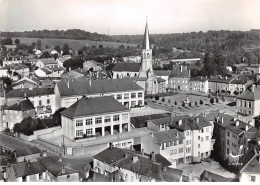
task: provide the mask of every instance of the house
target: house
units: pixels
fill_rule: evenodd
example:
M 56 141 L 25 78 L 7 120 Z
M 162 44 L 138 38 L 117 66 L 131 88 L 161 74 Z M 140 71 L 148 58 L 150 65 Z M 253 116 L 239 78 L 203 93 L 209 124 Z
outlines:
M 50 79 L 52 78 L 47 78 L 49 79 L 45 79 L 41 81 L 41 86 L 39 87 L 44 88 L 54 88 L 56 83 L 52 80 Z
M 43 68 L 50 67 L 50 68 L 55 66 L 58 65 L 57 61 L 52 58 L 49 58 L 45 59 L 39 59 L 36 63 L 35 65 L 39 68 Z
M 253 149 L 242 156 L 239 161 L 239 164 L 241 164 L 239 167 L 239 178 L 240 182 L 260 182 L 260 151 L 259 144 L 257 147 L 253 148 Z
M 22 148 L 14 150 L 14 157 L 15 157 L 17 162 L 19 163 L 20 162 L 28 161 L 33 162 L 37 161 L 37 158 L 41 157 L 41 156 L 43 152 L 35 146 L 29 146 L 26 148 Z
M 57 83 L 56 84 L 54 89 L 55 93 L 55 104 L 57 109 L 63 107 L 69 107 L 84 95 L 87 97 L 113 96 L 116 100 L 120 102 L 128 108 L 133 108 L 138 106 L 140 107 L 144 106 L 144 89 L 138 85 L 128 78 L 123 78 L 121 79 L 114 79 L 82 80 L 76 80 L 65 82 L 62 81 Z
M 47 68 L 38 68 L 38 69 L 34 71 L 35 75 L 38 77 L 48 77 L 52 76 L 53 71 L 51 69 Z
M 9 182 L 45 182 L 46 180 L 46 171 L 39 161 L 32 162 L 28 161 L 24 162 L 20 162 L 12 165 L 7 166 L 6 171 L 6 180 Z
M 88 60 L 90 61 L 85 61 L 83 64 L 83 69 L 87 71 L 89 71 L 92 67 L 93 71 L 97 71 L 102 70 L 102 68 L 100 64 L 100 63 L 97 62 L 93 60 Z
M 50 68 L 46 68 L 52 71 L 53 72 L 49 75 L 46 76 L 55 77 L 61 77 L 62 74 L 65 70 L 66 69 L 60 66 L 56 65 L 56 66 Z
M 7 50 L 7 51 L 11 50 L 15 50 L 17 46 L 15 44 L 11 44 L 9 45 L 4 45 L 4 46 Z
M 45 116 L 49 116 L 49 115 L 54 113 L 56 109 L 55 100 L 54 88 L 25 88 L 23 89 L 16 89 L 9 91 L 6 95 L 6 99 L 7 105 L 11 105 L 15 103 L 19 102 L 27 98 L 31 101 L 33 105 L 36 109 L 37 116 L 43 117 Z
M 246 90 L 241 94 L 236 97 L 236 102 L 237 112 L 243 115 L 257 116 L 260 115 L 260 86 L 253 84 Z
M 188 83 L 190 79 L 190 73 L 187 69 L 187 66 L 186 66 L 179 65 L 175 66 L 169 78 L 168 88 L 171 89 L 184 91 L 188 91 Z
M 168 87 L 168 82 L 170 74 L 170 71 L 168 70 L 154 70 L 155 75 L 158 77 L 163 78 L 161 79 L 165 80 L 165 86 Z
M 9 72 L 10 70 L 13 74 L 14 72 L 18 73 L 21 77 L 25 77 L 28 76 L 30 71 L 28 66 L 24 64 L 20 63 L 13 63 L 15 64 L 10 64 L 5 67 L 9 69 Z
M 73 104 L 65 110 L 61 112 L 62 118 L 62 134 L 67 137 L 73 140 L 76 138 L 83 138 L 83 134 L 89 137 L 93 137 L 104 136 L 108 134 L 112 135 L 118 133 L 122 133 L 124 129 L 126 131 L 130 131 L 130 122 L 129 109 L 124 106 L 112 97 L 106 96 L 104 97 L 98 97 L 90 98 L 84 97 L 79 100 Z
M 4 68 L 0 68 L 0 77 L 5 77 L 9 76 L 8 71 L 8 70 L 5 66 Z
M 232 79 L 234 78 L 230 77 L 224 76 L 226 77 L 224 77 L 220 75 L 216 76 L 213 76 L 209 77 L 208 82 L 209 83 L 208 90 L 209 93 L 215 93 L 228 92 L 229 90 L 229 84 Z
M 200 176 L 200 182 L 239 182 L 239 179 L 237 178 L 228 178 L 212 172 L 205 170 L 204 170 L 202 174 Z
M 260 64 L 252 64 L 249 66 L 247 66 L 247 69 L 253 74 L 255 74 L 260 73 Z
M 260 140 L 260 135 L 259 128 L 253 127 L 253 126 L 248 129 L 249 130 L 244 131 L 244 132 L 240 137 L 240 141 L 243 142 L 243 146 L 242 150 L 244 150 L 240 153 L 244 154 L 251 150 L 252 149 L 256 146 L 257 146 L 257 145 Z
M 69 55 L 61 55 L 63 56 L 59 56 L 56 60 L 59 66 L 62 67 L 63 67 L 63 63 L 67 60 L 71 58 L 71 56 Z
M 232 94 L 236 94 L 234 95 L 244 92 L 252 83 L 253 85 L 253 81 L 249 79 L 248 78 L 246 75 L 239 75 L 241 76 L 237 76 L 229 82 L 229 89 L 228 89 L 231 93 Z
M 25 77 L 24 77 L 19 80 L 13 83 L 12 84 L 12 88 L 15 89 L 30 88 L 36 88 L 40 86 L 41 82 L 40 80 L 34 77 L 29 77 L 31 78 Z
M 43 167 L 46 171 L 46 181 L 49 182 L 79 182 L 79 171 L 72 168 L 65 162 L 64 162 L 62 158 L 57 156 L 46 156 L 48 157 L 43 157 L 38 159 L 39 162 Z
M 34 106 L 30 100 L 28 99 L 26 99 L 3 108 L 2 110 L 3 114 L 2 112 L 3 129 L 8 128 L 11 130 L 13 129 L 14 125 L 14 124 L 19 123 L 25 118 L 29 117 L 35 118 L 36 114 L 36 111 Z
M 118 178 L 116 179 L 121 179 L 126 182 L 180 182 L 182 179 L 182 170 L 167 167 L 172 164 L 166 159 L 159 154 L 155 155 L 153 152 L 150 157 L 144 154 L 145 153 L 140 154 L 132 150 L 116 148 L 110 145 L 110 147 L 97 154 L 94 156 L 93 165 L 94 171 L 101 174 L 108 175 L 113 174 L 117 174 Z
M 158 132 L 151 133 L 141 137 L 141 146 L 145 153 L 150 153 L 155 152 L 156 154 L 160 154 L 172 163 L 174 168 L 176 168 L 176 164 L 180 163 L 179 162 L 179 161 L 183 161 L 185 157 L 184 152 L 185 147 L 184 146 L 184 142 L 185 138 L 181 132 L 176 129 L 169 129 L 169 130 Z
M 141 65 L 140 63 L 124 62 L 119 62 L 121 63 L 116 63 L 112 70 L 113 75 L 113 79 L 127 77 L 136 77 L 138 76 Z
M 3 66 L 1 67 L 6 67 L 7 65 L 14 64 L 22 63 L 22 59 L 21 58 L 9 57 L 8 58 L 4 58 L 3 62 Z
M 61 75 L 61 79 L 66 81 L 76 79 L 82 77 L 86 77 L 90 74 L 88 72 L 82 69 L 73 69 L 75 70 L 66 71 L 62 74 Z
M 191 77 L 188 83 L 189 83 L 189 88 L 188 86 L 189 91 L 192 91 L 199 92 L 207 94 L 208 93 L 209 85 L 208 78 L 204 77 Z

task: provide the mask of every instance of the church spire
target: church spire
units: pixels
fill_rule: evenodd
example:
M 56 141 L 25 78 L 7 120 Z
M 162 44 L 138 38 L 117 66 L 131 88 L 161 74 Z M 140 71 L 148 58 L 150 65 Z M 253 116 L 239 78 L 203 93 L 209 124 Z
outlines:
M 147 16 L 146 18 L 146 24 L 144 36 L 143 42 L 142 49 L 150 49 L 149 36 L 149 32 L 148 27 Z

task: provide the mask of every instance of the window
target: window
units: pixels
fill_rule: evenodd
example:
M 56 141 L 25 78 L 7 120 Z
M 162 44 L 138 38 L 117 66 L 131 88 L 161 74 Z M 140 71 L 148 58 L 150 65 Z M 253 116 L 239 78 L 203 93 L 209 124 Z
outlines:
M 229 149 L 227 147 L 227 154 L 229 154 Z
M 86 135 L 88 136 L 93 135 L 93 130 L 91 129 L 86 129 Z
M 183 152 L 183 148 L 179 148 L 179 153 L 182 153 Z
M 138 100 L 138 105 L 141 106 L 143 105 L 143 101 L 142 100 Z
M 50 99 L 47 99 L 47 104 L 50 104 Z
M 170 150 L 170 155 L 173 155 L 173 150 Z
M 200 140 L 200 136 L 198 136 L 198 140 Z
M 169 147 L 170 146 L 170 142 L 166 142 L 166 147 Z
M 43 179 L 42 178 L 42 173 L 39 173 L 39 180 Z
M 230 132 L 228 130 L 227 134 L 228 138 L 230 136 Z
M 40 99 L 39 101 L 39 105 L 42 105 L 42 101 Z
M 251 111 L 249 111 L 248 114 L 251 115 Z
M 76 137 L 81 137 L 83 134 L 83 130 L 76 130 Z
M 209 140 L 209 136 L 206 136 L 206 140 L 208 141 Z
M 114 115 L 113 117 L 113 121 L 119 121 L 119 115 Z
M 174 149 L 174 154 L 177 154 L 177 149 Z
M 129 93 L 125 93 L 124 95 L 124 99 L 129 99 Z
M 76 120 L 76 127 L 83 126 L 83 120 Z
M 209 132 L 209 128 L 206 128 L 206 132 Z
M 162 124 L 162 128 L 165 128 L 165 124 Z
M 251 102 L 249 102 L 249 108 L 251 108 Z
M 201 142 L 205 141 L 204 140 L 203 136 L 202 138 L 201 136 Z
M 23 176 L 22 179 L 23 182 L 26 182 L 26 176 Z
M 256 176 L 250 176 L 250 182 L 255 182 L 256 180 Z
M 131 101 L 131 107 L 135 107 L 136 103 L 136 101 Z
M 174 141 L 174 146 L 178 145 L 177 144 L 177 141 Z
M 242 107 L 242 99 L 240 102 L 240 107 Z
M 106 123 L 111 122 L 111 116 L 105 116 L 104 122 Z
M 71 178 L 70 177 L 70 175 L 67 175 L 67 179 Z
M 117 98 L 118 100 L 122 99 L 122 95 L 121 94 L 117 94 Z
M 131 98 L 136 98 L 136 93 L 131 93 Z
M 99 117 L 95 118 L 95 123 L 98 124 L 102 123 L 102 117 Z
M 244 107 L 247 107 L 247 103 L 248 102 L 244 101 Z
M 123 121 L 127 121 L 129 119 L 128 114 L 124 114 L 122 115 Z
M 92 119 L 90 118 L 91 119 L 86 119 L 86 125 L 92 125 Z
M 179 144 L 183 144 L 183 140 L 179 140 Z
M 200 148 L 200 144 L 198 144 L 198 148 Z
M 138 98 L 142 98 L 143 97 L 142 93 L 138 93 Z
M 189 144 L 189 140 L 187 140 L 186 143 L 187 146 Z
M 189 136 L 189 131 L 187 131 L 186 134 L 186 136 Z

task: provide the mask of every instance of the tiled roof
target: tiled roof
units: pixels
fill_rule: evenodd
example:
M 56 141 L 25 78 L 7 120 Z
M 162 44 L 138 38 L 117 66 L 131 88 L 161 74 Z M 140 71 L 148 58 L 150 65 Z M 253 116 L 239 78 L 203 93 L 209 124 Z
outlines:
M 27 77 L 23 77 L 23 78 L 17 81 L 12 84 L 13 87 L 24 83 L 28 83 L 38 85 L 41 83 L 38 79 L 33 77 L 32 79 L 31 79 Z
M 52 72 L 50 69 L 46 68 L 40 68 L 40 70 L 41 70 L 47 74 L 51 74 Z
M 54 89 L 52 88 L 34 88 L 31 90 L 28 88 L 25 88 L 21 89 L 16 89 L 9 91 L 6 95 L 7 98 L 17 98 L 17 97 L 21 98 L 25 96 L 26 93 L 26 97 L 31 97 L 47 95 L 54 94 Z
M 57 61 L 51 58 L 46 58 L 48 59 L 42 59 L 38 60 L 41 61 L 44 65 L 53 64 L 57 64 Z
M 142 88 L 130 79 L 128 78 L 123 78 L 119 79 L 101 79 L 88 81 L 84 81 L 80 80 L 80 81 L 76 80 L 67 82 L 58 82 L 57 84 L 61 97 L 66 96 L 83 95 L 92 94 L 109 93 L 126 91 L 143 90 Z M 68 84 L 69 82 L 69 86 L 68 88 Z
M 206 180 L 208 182 L 235 182 L 239 180 L 236 178 L 227 178 L 223 176 L 217 174 L 206 170 L 205 169 L 201 175 L 200 174 L 200 179 L 201 181 L 205 181 Z
M 75 70 L 70 70 L 78 73 L 79 73 L 86 76 L 86 75 L 90 74 L 88 72 L 83 70 L 84 69 L 73 69 Z
M 205 117 L 201 116 L 197 116 L 195 117 L 189 117 L 181 119 L 182 120 L 182 124 L 180 125 L 178 125 L 178 121 L 170 123 L 170 128 L 175 128 L 182 131 L 189 130 L 200 130 L 204 127 L 211 126 L 211 124 Z M 198 117 L 198 121 L 197 123 L 197 119 Z
M 175 122 L 181 120 L 179 119 L 183 119 L 189 117 L 188 115 L 183 115 L 181 116 L 167 117 L 155 119 L 152 120 L 154 123 L 158 125 L 163 124 L 170 124 L 171 122 Z
M 29 99 L 25 99 L 27 100 L 24 100 L 9 106 L 3 109 L 8 110 L 24 111 L 36 109 L 35 108 L 34 106 Z
M 208 78 L 204 77 L 192 77 L 191 76 L 190 81 L 195 81 L 204 82 L 208 80 Z
M 129 109 L 127 108 L 119 102 L 112 97 L 108 96 L 104 96 L 106 97 L 100 97 L 88 98 L 84 97 L 79 100 L 75 103 L 65 110 L 61 112 L 61 114 L 72 117 L 86 116 L 99 114 L 115 112 L 124 111 L 128 111 Z
M 35 162 L 22 162 L 14 164 L 13 164 L 12 168 L 14 169 L 15 175 L 16 178 L 26 176 L 42 173 L 46 171 L 40 163 L 41 162 L 37 161 Z
M 209 121 L 213 121 L 215 123 L 218 123 L 224 126 L 224 127 L 228 125 L 229 124 L 234 121 L 234 117 L 230 116 L 231 115 L 215 112 L 217 113 L 211 113 L 206 115 L 206 117 Z M 222 117 L 223 119 L 223 123 L 221 123 Z M 218 122 L 217 121 L 217 119 L 219 119 Z
M 154 74 L 157 76 L 170 76 L 170 71 L 166 70 L 154 70 Z
M 45 169 L 50 172 L 50 173 L 56 177 L 58 176 L 71 174 L 76 173 L 80 173 L 76 170 L 71 168 L 67 165 L 68 164 L 62 161 L 59 161 L 59 157 L 57 156 L 49 156 L 47 157 L 43 157 L 38 159 Z M 64 166 L 64 171 L 62 171 L 62 169 Z
M 181 132 L 180 132 L 176 129 L 170 129 L 170 130 L 159 132 L 157 132 L 153 133 L 151 139 L 154 140 L 155 143 L 160 144 L 167 142 L 175 141 L 177 140 L 181 140 L 185 138 Z
M 30 147 L 22 149 L 17 149 L 15 150 L 16 156 L 16 157 L 20 157 L 34 154 L 40 154 L 42 151 L 36 147 L 34 146 L 35 147 L 30 146 Z
M 228 83 L 233 84 L 247 84 L 245 83 L 249 82 L 250 79 L 246 76 L 241 76 L 243 75 L 239 76 L 233 79 Z
M 10 64 L 7 66 L 5 66 L 11 70 L 17 70 L 25 68 L 29 68 L 29 67 L 21 63 L 13 63 L 15 64 Z
M 245 91 L 241 94 L 236 97 L 239 99 L 250 100 L 254 101 L 255 100 L 260 100 L 260 87 L 259 85 L 252 85 L 251 87 L 250 87 Z M 253 86 L 254 86 L 254 89 L 252 93 L 252 90 Z
M 157 80 L 159 82 L 165 82 L 166 80 L 160 77 L 158 77 Z
M 162 172 L 161 172 L 163 180 L 167 182 L 180 182 L 181 177 L 183 172 L 183 170 L 177 169 L 166 167 L 166 171 L 162 170 Z
M 247 131 L 246 130 L 244 134 L 247 139 L 251 139 L 254 138 L 257 133 L 255 132 L 259 131 L 256 129 L 258 128 L 253 127 L 249 128 Z
M 112 71 L 123 72 L 123 71 L 132 72 L 139 72 L 141 64 L 139 63 L 123 62 L 115 64 L 115 66 L 114 66 Z
M 213 82 L 224 83 L 228 83 L 234 78 L 230 77 L 225 77 L 227 76 L 223 77 L 220 75 L 218 76 L 213 76 L 209 78 L 208 77 L 209 82 Z

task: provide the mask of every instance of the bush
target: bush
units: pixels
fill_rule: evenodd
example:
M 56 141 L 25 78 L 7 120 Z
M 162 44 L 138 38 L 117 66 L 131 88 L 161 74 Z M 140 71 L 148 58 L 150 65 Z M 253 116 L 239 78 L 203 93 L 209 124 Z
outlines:
M 219 103 L 219 99 L 217 97 L 216 99 L 216 103 Z
M 227 92 L 225 90 L 221 90 L 221 93 L 225 94 Z
M 201 99 L 200 101 L 200 105 L 203 105 L 203 101 Z
M 182 106 L 185 107 L 185 103 L 182 103 Z
M 214 102 L 214 98 L 212 96 L 210 99 L 210 103 L 213 104 Z
M 197 106 L 197 100 L 195 103 L 195 106 Z
M 169 98 L 168 101 L 169 105 L 171 102 L 171 100 Z
M 193 103 L 189 102 L 189 106 L 193 105 L 191 104 Z
M 234 95 L 238 95 L 239 93 L 240 92 L 234 91 Z
M 155 97 L 155 100 L 159 100 L 159 96 L 157 94 Z
M 165 98 L 162 98 L 162 102 L 166 101 L 165 100 Z
M 227 92 L 230 96 L 231 92 L 231 91 L 227 91 Z
M 177 105 L 177 101 L 175 101 L 175 105 Z

